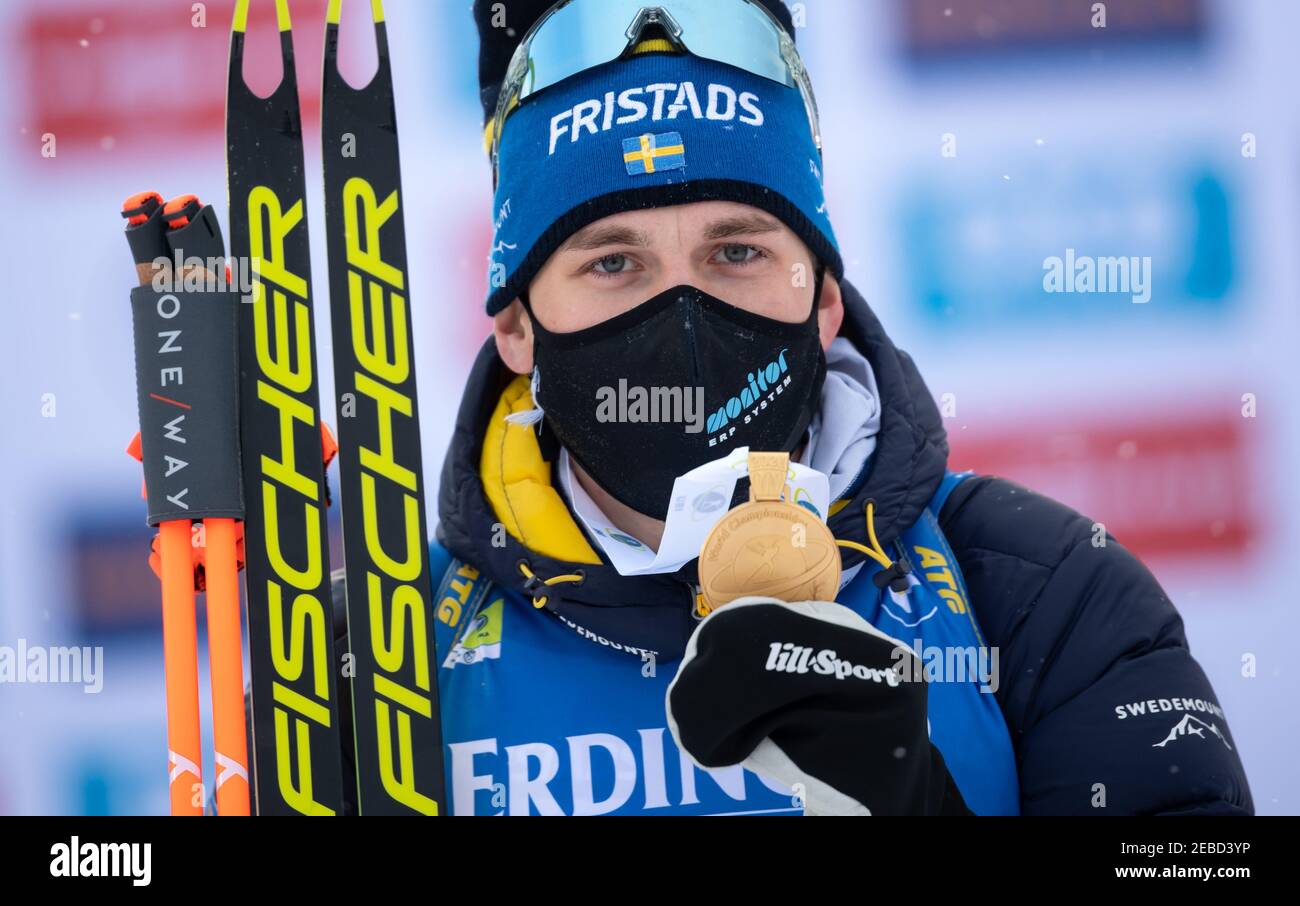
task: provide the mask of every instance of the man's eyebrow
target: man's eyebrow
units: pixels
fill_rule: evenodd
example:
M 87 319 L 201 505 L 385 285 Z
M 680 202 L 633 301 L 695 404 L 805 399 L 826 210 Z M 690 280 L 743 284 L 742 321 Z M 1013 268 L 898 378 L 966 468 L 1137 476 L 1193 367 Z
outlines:
M 593 224 L 576 232 L 561 246 L 560 250 L 591 250 L 610 245 L 627 245 L 645 247 L 650 245 L 650 239 L 644 232 L 625 226 Z
M 773 218 L 759 214 L 754 214 L 723 218 L 712 222 L 704 230 L 704 238 L 708 240 L 715 240 L 724 239 L 739 235 L 767 233 L 778 231 L 781 227 L 780 223 Z

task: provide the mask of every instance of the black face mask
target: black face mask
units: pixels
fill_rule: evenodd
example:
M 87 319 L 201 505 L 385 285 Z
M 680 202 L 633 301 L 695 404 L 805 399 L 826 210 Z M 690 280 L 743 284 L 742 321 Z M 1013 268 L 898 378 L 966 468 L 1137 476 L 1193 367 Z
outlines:
M 801 323 L 786 323 L 741 310 L 688 285 L 677 286 L 612 319 L 573 333 L 551 333 L 539 323 L 525 294 L 521 299 L 533 322 L 537 404 L 544 410 L 546 426 L 593 479 L 618 500 L 645 515 L 664 519 L 675 477 L 744 445 L 756 450 L 793 452 L 818 406 L 826 368 L 816 317 L 823 275 L 819 268 L 811 312 Z

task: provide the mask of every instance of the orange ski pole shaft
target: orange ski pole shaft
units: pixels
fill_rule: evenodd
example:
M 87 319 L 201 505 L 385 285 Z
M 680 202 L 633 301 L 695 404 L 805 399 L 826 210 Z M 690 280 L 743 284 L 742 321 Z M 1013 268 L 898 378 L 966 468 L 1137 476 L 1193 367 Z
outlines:
M 169 789 L 172 815 L 203 815 L 203 807 L 196 613 L 190 523 L 184 519 L 160 523 L 159 552 L 161 563 L 163 631 L 168 744 Z
M 162 600 L 165 688 L 167 718 L 169 796 L 172 815 L 203 815 L 203 804 L 197 639 L 193 558 L 190 520 L 180 519 L 160 522 L 158 545 Z M 135 257 L 140 283 L 147 284 L 150 278 L 150 241 L 161 251 L 157 238 L 161 233 L 161 196 L 154 192 L 141 192 L 126 199 L 122 213 L 128 222 L 127 237 Z
M 235 520 L 230 518 L 209 518 L 204 520 L 206 544 L 206 593 L 216 772 L 216 797 L 218 814 L 222 816 L 246 816 L 250 814 L 250 798 L 245 713 L 240 601 L 238 588 Z
M 203 520 L 204 544 L 204 567 L 215 758 L 217 813 L 222 816 L 246 816 L 251 814 L 244 700 L 243 662 L 235 519 L 210 517 Z M 163 206 L 161 215 L 169 243 L 185 246 L 185 254 L 203 260 L 225 256 L 219 239 L 202 228 L 202 203 L 191 193 L 174 198 Z

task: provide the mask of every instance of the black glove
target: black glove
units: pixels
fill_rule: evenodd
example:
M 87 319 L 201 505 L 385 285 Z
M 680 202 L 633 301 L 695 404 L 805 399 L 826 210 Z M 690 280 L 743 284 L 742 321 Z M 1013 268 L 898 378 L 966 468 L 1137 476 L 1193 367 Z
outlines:
M 740 765 L 801 792 L 807 814 L 970 814 L 937 749 L 928 741 L 927 688 L 909 647 L 881 632 L 848 608 L 829 602 L 785 603 L 771 598 L 747 597 L 714 611 L 697 626 L 666 697 L 668 724 L 679 747 L 704 768 Z

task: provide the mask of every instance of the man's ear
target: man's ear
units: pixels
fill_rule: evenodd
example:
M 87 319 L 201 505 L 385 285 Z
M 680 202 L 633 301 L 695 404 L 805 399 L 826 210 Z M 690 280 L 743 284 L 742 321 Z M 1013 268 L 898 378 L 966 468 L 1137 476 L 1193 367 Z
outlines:
M 533 369 L 533 338 L 530 318 L 517 297 L 507 307 L 493 316 L 493 333 L 499 356 L 509 369 L 518 374 L 530 374 Z
M 844 310 L 841 290 L 834 276 L 828 271 L 824 275 L 817 316 L 820 341 L 824 351 L 828 350 L 831 343 L 837 336 L 844 317 Z

